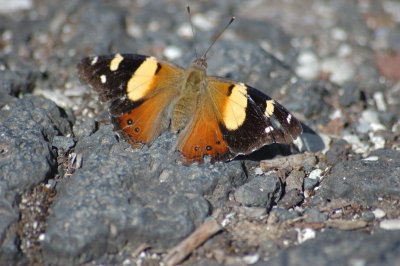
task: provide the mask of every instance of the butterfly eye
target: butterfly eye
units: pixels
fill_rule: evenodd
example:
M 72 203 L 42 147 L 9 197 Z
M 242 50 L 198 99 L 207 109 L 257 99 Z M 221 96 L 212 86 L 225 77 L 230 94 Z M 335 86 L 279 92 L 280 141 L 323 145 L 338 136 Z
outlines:
M 206 146 L 206 150 L 208 151 L 212 150 L 212 147 L 210 146 Z
M 199 146 L 195 146 L 194 150 L 197 151 L 201 150 L 200 149 L 200 147 Z
M 140 132 L 140 129 L 141 128 L 137 127 L 134 129 L 136 133 Z
M 130 119 L 128 119 L 127 122 L 128 125 L 132 125 L 133 121 Z

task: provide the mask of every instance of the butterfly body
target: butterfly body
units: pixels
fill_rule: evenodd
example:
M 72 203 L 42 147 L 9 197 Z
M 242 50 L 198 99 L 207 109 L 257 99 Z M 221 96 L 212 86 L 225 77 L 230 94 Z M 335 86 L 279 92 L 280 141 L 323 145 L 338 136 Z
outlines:
M 222 161 L 231 159 L 240 154 L 248 154 L 267 144 L 274 143 L 291 143 L 302 131 L 301 123 L 280 104 L 261 92 L 245 84 L 218 77 L 208 76 L 206 72 L 207 64 L 205 58 L 200 57 L 194 60 L 188 68 L 184 69 L 173 64 L 147 56 L 131 54 L 116 54 L 114 55 L 89 57 L 82 60 L 78 67 L 81 79 L 89 84 L 99 92 L 101 101 L 110 103 L 110 114 L 116 130 L 121 132 L 132 145 L 151 144 L 157 136 L 169 128 L 178 134 L 176 147 L 185 162 L 203 161 L 204 156 L 210 156 L 213 161 Z

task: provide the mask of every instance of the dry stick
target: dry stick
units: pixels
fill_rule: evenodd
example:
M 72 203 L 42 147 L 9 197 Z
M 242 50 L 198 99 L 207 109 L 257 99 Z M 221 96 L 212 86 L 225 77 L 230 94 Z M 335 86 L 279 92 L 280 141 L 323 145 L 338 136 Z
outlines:
M 163 260 L 166 266 L 170 266 L 175 265 L 185 259 L 195 249 L 211 237 L 222 229 L 222 227 L 215 219 L 210 219 L 205 222 L 190 235 L 176 246 L 170 250 L 166 256 Z

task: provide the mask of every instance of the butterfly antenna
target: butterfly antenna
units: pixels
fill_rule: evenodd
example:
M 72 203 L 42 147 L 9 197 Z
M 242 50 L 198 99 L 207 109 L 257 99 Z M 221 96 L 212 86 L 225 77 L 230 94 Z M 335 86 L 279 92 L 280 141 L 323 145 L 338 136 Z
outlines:
M 208 48 L 204 53 L 202 56 L 203 59 L 206 59 L 207 54 L 211 48 L 221 36 L 226 30 L 233 22 L 235 19 L 235 17 L 233 16 L 224 28 L 216 35 L 215 36 L 213 39 L 212 43 L 211 44 Z
M 196 35 L 194 29 L 190 7 L 189 5 L 186 6 L 188 14 L 191 27 L 193 38 L 192 40 L 194 49 L 195 51 L 195 57 L 197 58 L 198 56 L 196 46 L 196 38 L 197 40 Z

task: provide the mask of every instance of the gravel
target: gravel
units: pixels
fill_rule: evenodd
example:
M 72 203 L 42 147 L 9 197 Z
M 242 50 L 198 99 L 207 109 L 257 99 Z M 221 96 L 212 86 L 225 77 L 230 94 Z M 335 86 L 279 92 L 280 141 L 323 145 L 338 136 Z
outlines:
M 208 240 L 184 261 L 182 265 L 398 265 L 400 258 L 399 226 L 400 210 L 400 149 L 399 42 L 400 30 L 399 5 L 393 1 L 256 1 L 210 1 L 191 3 L 196 34 L 194 42 L 184 6 L 178 1 L 39 1 L 0 1 L 0 189 L 0 265 L 79 265 L 160 264 L 169 249 L 181 242 L 211 216 L 224 225 L 224 230 Z M 210 50 L 208 73 L 244 82 L 261 90 L 280 102 L 303 122 L 304 133 L 292 146 L 269 145 L 251 155 L 229 163 L 182 165 L 174 148 L 177 134 L 165 133 L 150 146 L 135 149 L 114 132 L 110 123 L 106 105 L 99 102 L 96 94 L 78 81 L 76 65 L 83 56 L 117 52 L 139 53 L 170 59 L 183 66 L 190 64 L 195 50 L 201 54 L 210 44 L 210 40 L 233 14 L 237 19 Z

